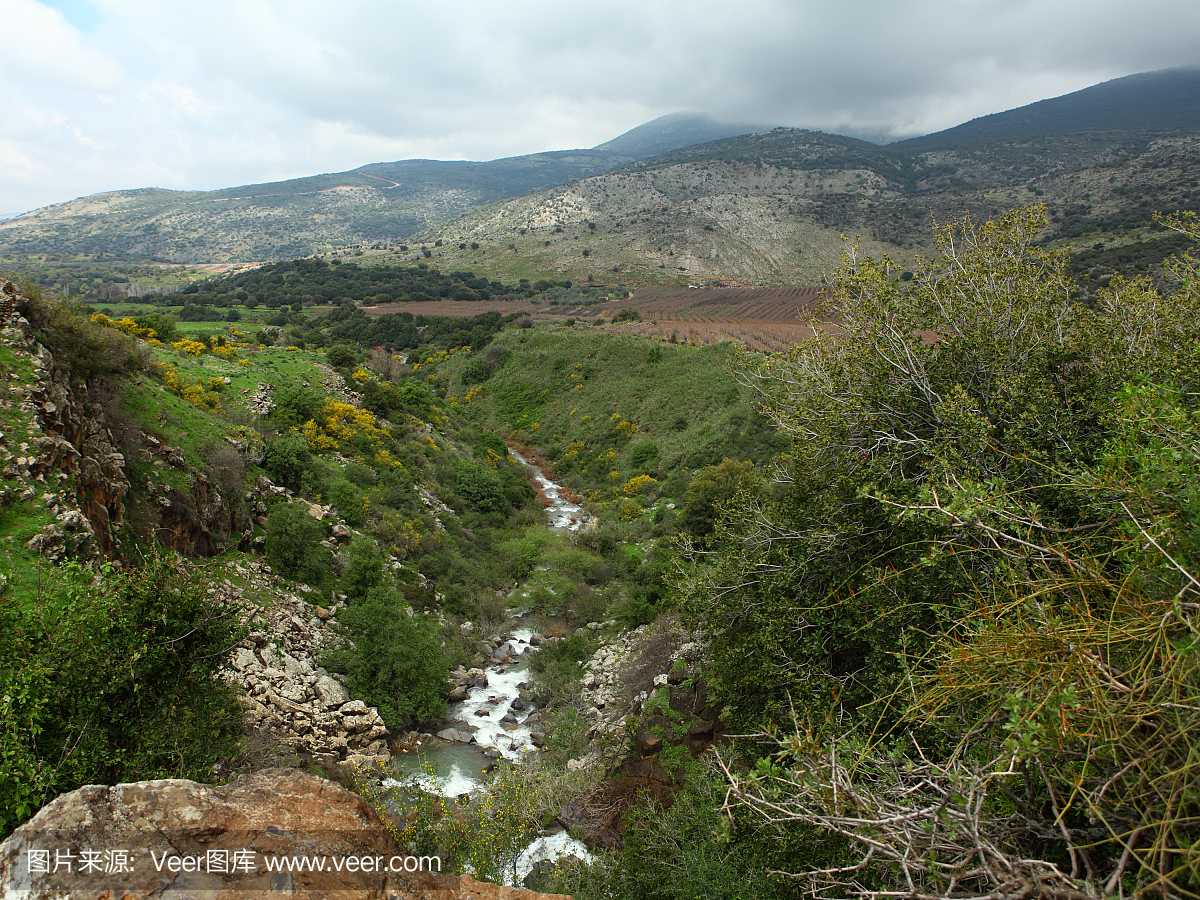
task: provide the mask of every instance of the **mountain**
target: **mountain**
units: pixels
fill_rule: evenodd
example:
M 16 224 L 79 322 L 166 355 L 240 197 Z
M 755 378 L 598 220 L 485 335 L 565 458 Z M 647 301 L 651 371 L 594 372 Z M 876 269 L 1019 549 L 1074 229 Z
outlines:
M 1136 245 L 1138 258 L 1158 255 L 1150 228 L 1154 212 L 1200 207 L 1196 173 L 1200 171 L 1200 69 L 1173 69 L 1131 76 L 977 120 L 932 135 L 888 145 L 799 129 L 723 124 L 693 113 L 664 116 L 592 149 L 548 152 L 485 162 L 413 160 L 373 164 L 348 172 L 210 192 L 178 192 L 149 189 L 95 195 L 0 222 L 0 261 L 50 254 L 198 262 L 264 261 L 352 247 L 367 260 L 416 261 L 429 251 L 438 265 L 474 269 L 491 277 L 543 277 L 556 272 L 578 279 L 672 282 L 712 279 L 757 283 L 813 283 L 836 265 L 845 235 L 862 235 L 866 252 L 889 252 L 902 263 L 931 246 L 933 221 L 992 216 L 1039 199 L 1048 205 L 1056 236 L 1104 250 Z
M 664 153 L 682 147 L 704 143 L 743 134 L 763 131 L 767 127 L 760 125 L 735 125 L 717 122 L 710 117 L 701 114 L 680 112 L 666 115 L 634 128 L 618 137 L 597 146 L 594 150 L 622 153 L 640 159 Z
M 1124 131 L 1159 132 L 1200 131 L 1200 67 L 1168 69 L 1122 77 L 1062 96 L 1037 102 L 1023 107 L 982 117 L 940 132 L 899 142 L 895 145 L 911 148 L 945 146 L 984 140 L 1012 140 L 1074 133 Z
M 259 261 L 297 257 L 330 247 L 390 241 L 455 218 L 483 204 L 601 173 L 620 165 L 687 144 L 740 133 L 751 126 L 726 125 L 696 114 L 672 114 L 642 125 L 591 150 L 554 151 L 483 162 L 412 160 L 370 164 L 351 171 L 205 192 L 172 191 L 152 188 L 101 193 L 37 210 L 0 222 L 0 257 L 17 258 L 46 254 L 96 255 L 181 262 Z
M 1200 71 L 1169 70 L 1121 79 L 1049 101 L 972 122 L 925 138 L 883 146 L 847 137 L 783 128 L 683 147 L 568 184 L 488 206 L 419 236 L 430 243 L 442 240 L 441 265 L 468 268 L 491 277 L 518 277 L 557 272 L 577 280 L 672 282 L 718 280 L 752 283 L 814 283 L 837 264 L 845 235 L 863 237 L 863 253 L 889 253 L 903 264 L 932 246 L 932 222 L 948 222 L 969 214 L 980 220 L 1038 200 L 1047 204 L 1053 228 L 1050 238 L 1066 240 L 1126 264 L 1160 260 L 1171 236 L 1152 229 L 1154 213 L 1200 207 Z

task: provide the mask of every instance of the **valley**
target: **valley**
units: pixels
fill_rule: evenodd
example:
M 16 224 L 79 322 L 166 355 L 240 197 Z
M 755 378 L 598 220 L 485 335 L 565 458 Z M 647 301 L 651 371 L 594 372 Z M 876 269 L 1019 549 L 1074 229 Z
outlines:
M 793 128 L 755 129 L 672 115 L 593 148 L 478 163 L 407 160 L 289 182 L 183 195 L 150 189 L 90 197 L 0 223 L 0 257 L 22 270 L 0 290 L 0 836 L 1 892 L 26 890 L 29 846 L 50 830 L 112 849 L 122 840 L 282 851 L 439 860 L 443 875 L 384 874 L 355 886 L 382 896 L 667 900 L 826 897 L 1030 900 L 1197 896 L 1200 582 L 1200 261 L 1200 193 L 1199 73 L 1179 69 L 1115 82 L 892 146 Z M 288 877 L 255 885 L 305 895 L 350 884 Z M 138 896 L 168 896 L 184 885 L 144 872 Z M 35 897 L 76 889 L 52 872 Z

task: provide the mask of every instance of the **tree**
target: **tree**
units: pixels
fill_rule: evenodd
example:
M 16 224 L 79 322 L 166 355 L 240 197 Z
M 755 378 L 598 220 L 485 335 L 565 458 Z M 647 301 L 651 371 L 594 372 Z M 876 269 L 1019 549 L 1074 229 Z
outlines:
M 388 726 L 400 728 L 439 723 L 445 714 L 445 693 L 449 662 L 441 648 L 436 625 L 413 612 L 390 585 L 376 584 L 339 615 L 338 631 L 350 644 L 328 654 L 323 664 L 348 676 L 347 684 L 351 692 L 377 708 Z
M 324 584 L 330 578 L 329 552 L 319 544 L 325 538 L 327 529 L 324 524 L 309 514 L 307 504 L 300 502 L 292 503 L 280 499 L 273 504 L 266 521 L 266 556 L 271 565 L 284 575 L 317 586 Z
M 699 566 L 686 585 L 690 618 L 709 632 L 713 692 L 745 731 L 782 726 L 796 733 L 748 775 L 733 773 L 732 805 L 786 828 L 818 826 L 860 843 L 862 856 L 815 862 L 809 885 L 835 895 L 1084 897 L 1124 889 L 1196 893 L 1198 817 L 1187 787 L 1197 776 L 1195 703 L 1200 666 L 1194 647 L 1200 583 L 1194 478 L 1200 435 L 1195 405 L 1200 376 L 1200 290 L 1195 259 L 1185 256 L 1167 267 L 1176 289 L 1166 298 L 1147 281 L 1115 281 L 1094 309 L 1072 301 L 1065 257 L 1035 244 L 1046 215 L 1035 207 L 980 226 L 969 221 L 937 231 L 939 254 L 904 281 L 890 262 L 846 256 L 829 306 L 845 334 L 819 337 L 744 370 L 766 413 L 793 442 L 793 451 L 775 471 L 772 498 L 729 506 L 730 526 L 713 534 L 716 565 Z M 1168 223 L 1196 237 L 1193 219 Z
M 752 496 L 760 489 L 760 482 L 750 461 L 736 461 L 726 458 L 719 465 L 706 467 L 688 483 L 687 497 L 680 516 L 679 525 L 680 530 L 703 542 L 714 532 L 721 520 L 724 507 L 740 495 Z

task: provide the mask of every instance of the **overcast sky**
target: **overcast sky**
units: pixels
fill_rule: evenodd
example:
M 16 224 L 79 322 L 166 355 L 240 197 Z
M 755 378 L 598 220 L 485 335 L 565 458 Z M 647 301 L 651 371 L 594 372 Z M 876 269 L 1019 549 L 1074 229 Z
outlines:
M 678 110 L 704 111 L 723 121 L 807 127 L 842 133 L 913 136 L 1136 72 L 1200 63 L 1200 17 L 1195 0 L 793 0 L 422 0 L 0 0 L 0 217 L 100 191 L 140 187 L 209 189 L 350 169 L 367 163 L 407 158 L 488 159 L 544 150 L 594 146 L 654 117 Z

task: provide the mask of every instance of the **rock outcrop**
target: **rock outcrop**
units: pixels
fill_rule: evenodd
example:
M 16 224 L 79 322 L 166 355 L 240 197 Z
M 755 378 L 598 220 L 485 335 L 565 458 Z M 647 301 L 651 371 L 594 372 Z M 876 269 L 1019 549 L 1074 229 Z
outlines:
M 176 779 L 107 786 L 88 786 L 55 799 L 0 845 L 0 897 L 40 900 L 59 897 L 136 900 L 161 897 L 203 897 L 215 900 L 269 896 L 312 898 L 342 897 L 417 900 L 566 900 L 570 898 L 477 882 L 468 877 L 436 873 L 441 861 L 434 857 L 417 857 L 393 838 L 392 831 L 366 802 L 333 783 L 293 770 L 266 770 L 217 787 Z
M 13 282 L 0 282 L 0 344 L 33 368 L 27 380 L 8 372 L 0 396 L 1 406 L 19 409 L 29 419 L 28 435 L 0 435 L 0 460 L 4 476 L 21 485 L 18 500 L 31 501 L 40 495 L 56 519 L 28 542 L 29 547 L 54 563 L 68 557 L 112 556 L 119 546 L 116 534 L 123 520 L 125 499 L 130 489 L 123 455 L 118 449 L 100 408 L 88 400 L 86 388 L 77 384 L 56 364 L 51 353 L 36 341 L 31 324 L 19 313 L 19 295 Z
M 263 562 L 231 562 L 227 570 L 231 577 L 210 588 L 216 598 L 245 606 L 251 614 L 251 627 L 246 639 L 233 649 L 224 678 L 238 689 L 248 729 L 264 733 L 320 763 L 368 766 L 389 761 L 387 745 L 389 733 L 376 709 L 350 697 L 341 682 L 319 665 L 319 655 L 329 639 L 329 627 L 336 619 L 337 607 L 316 606 L 285 590 L 284 585 Z M 251 597 L 269 595 L 273 604 L 267 607 L 253 606 Z

